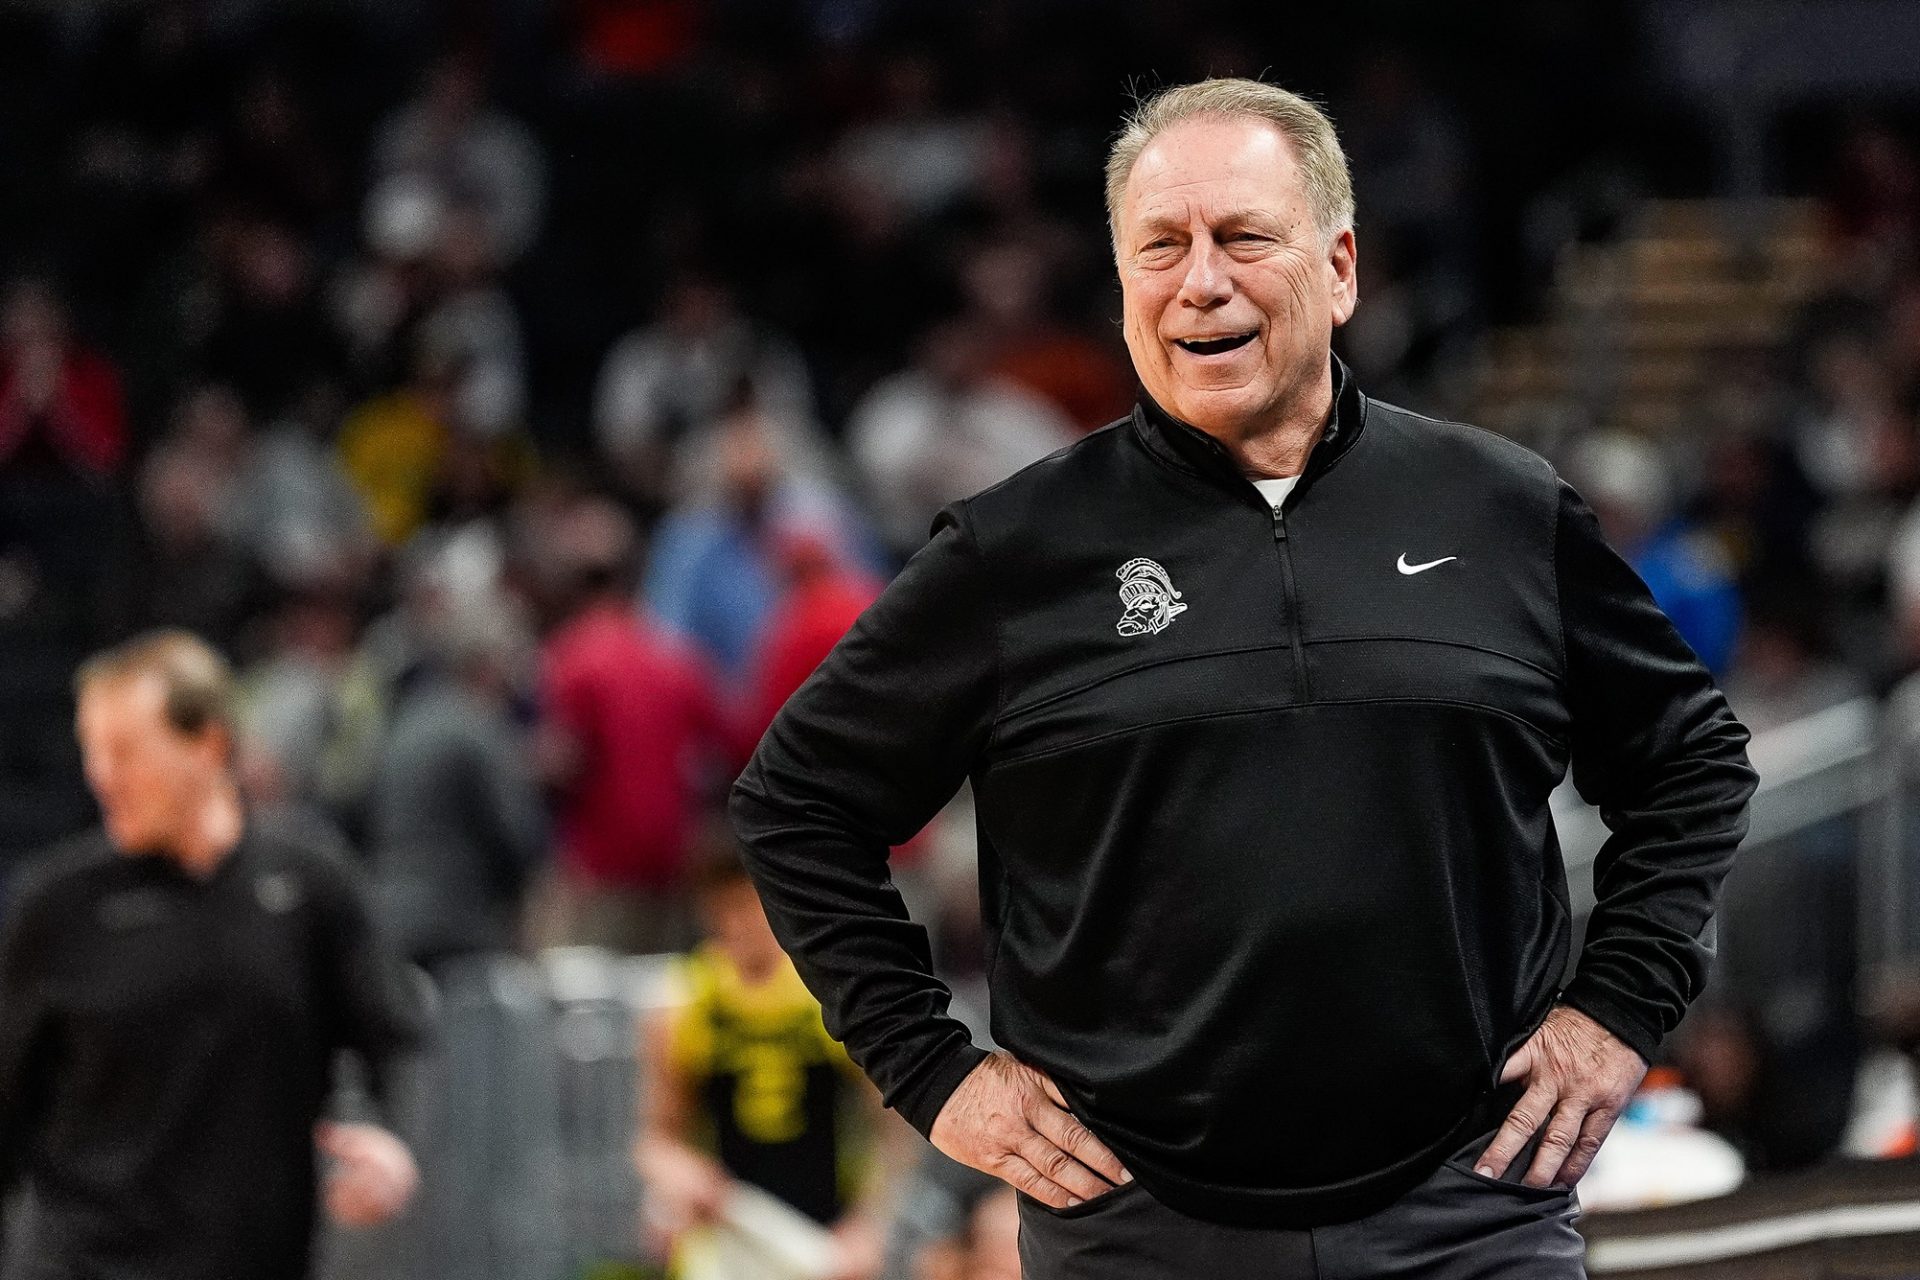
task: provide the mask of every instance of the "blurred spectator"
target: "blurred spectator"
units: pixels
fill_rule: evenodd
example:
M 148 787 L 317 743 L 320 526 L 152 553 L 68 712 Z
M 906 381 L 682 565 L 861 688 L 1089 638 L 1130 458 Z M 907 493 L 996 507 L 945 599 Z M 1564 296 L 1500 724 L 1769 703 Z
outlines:
M 315 440 L 305 420 L 327 412 L 321 403 L 304 406 L 265 434 L 256 435 L 241 401 L 226 387 L 208 382 L 188 389 L 175 411 L 173 430 L 155 446 L 143 469 L 140 495 L 148 556 L 138 587 L 149 619 L 187 624 L 232 652 L 243 626 L 264 603 L 263 588 L 362 577 L 371 567 L 374 542 L 366 510 L 331 454 Z
M 1833 610 L 1836 642 L 1851 661 L 1882 676 L 1901 667 L 1897 637 L 1889 626 L 1887 604 L 1894 603 L 1914 544 L 1902 533 L 1902 518 L 1920 491 L 1920 438 L 1916 438 L 1913 396 L 1897 379 L 1897 362 L 1889 358 L 1880 302 L 1856 289 L 1863 278 L 1847 277 L 1842 286 L 1816 296 L 1799 309 L 1787 352 L 1792 376 L 1781 417 L 1791 458 L 1787 465 L 1802 471 L 1814 506 L 1805 536 L 1806 582 Z M 1772 526 L 1794 521 L 1809 500 L 1788 484 L 1770 513 Z
M 839 143 L 837 158 L 845 181 L 877 195 L 910 219 L 938 213 L 971 192 L 983 176 L 987 132 L 979 121 L 949 111 L 943 101 L 943 68 L 933 57 L 921 52 L 903 51 L 887 56 L 879 70 L 874 116 L 850 128 Z
M 975 493 L 1073 440 L 1072 425 L 1048 403 L 991 371 L 991 355 L 985 336 L 962 322 L 948 322 L 933 329 L 922 341 L 917 364 L 878 383 L 856 408 L 848 427 L 849 444 L 883 532 L 895 552 L 903 557 L 924 543 L 933 515 L 947 502 Z
M 1655 447 L 1623 432 L 1590 436 L 1577 446 L 1569 474 L 1598 517 L 1609 540 L 1631 564 L 1680 633 L 1710 670 L 1722 675 L 1728 670 L 1740 624 L 1740 598 L 1724 550 L 1705 532 L 1677 513 L 1679 505 L 1673 474 Z
M 446 203 L 429 189 L 401 181 L 371 197 L 368 236 L 374 256 L 347 275 L 336 297 L 336 307 L 363 381 L 381 387 L 403 376 L 417 352 L 455 371 L 454 407 L 459 419 L 478 435 L 494 439 L 521 425 L 526 411 L 526 372 L 520 321 L 514 302 L 501 283 L 490 231 L 479 209 L 470 203 Z
M 491 521 L 475 521 L 457 528 L 431 528 L 416 536 L 396 557 L 393 606 L 363 629 L 356 659 L 390 704 L 403 703 L 422 681 L 444 675 L 444 651 L 447 634 L 465 629 L 462 620 L 517 606 L 520 596 L 509 594 L 503 537 Z M 531 696 L 531 690 L 514 685 L 515 692 Z M 520 673 L 531 682 L 531 671 Z
M 878 595 L 883 585 L 880 579 L 847 567 L 822 541 L 803 532 L 783 536 L 774 555 L 784 592 L 767 618 L 758 638 L 751 677 L 748 736 L 757 741 L 785 702 L 823 660 Z
M 112 629 L 125 614 L 127 602 L 113 585 L 121 550 L 119 508 L 110 484 L 119 476 L 127 451 L 127 428 L 117 372 L 107 359 L 84 346 L 71 333 L 64 304 L 49 283 L 29 279 L 13 283 L 0 302 L 0 617 L 36 618 L 51 630 L 63 631 L 85 642 Z
M 421 352 L 415 356 L 410 379 L 398 389 L 373 397 L 350 412 L 342 426 L 338 442 L 340 463 L 369 509 L 380 540 L 391 548 L 405 542 L 426 519 L 453 433 L 459 430 L 456 397 L 458 370 L 440 353 Z
M 473 205 L 481 214 L 500 262 L 512 263 L 527 250 L 539 233 L 545 199 L 544 161 L 536 137 L 517 120 L 486 104 L 487 89 L 481 57 L 469 51 L 444 54 L 427 71 L 423 94 L 397 111 L 382 125 L 374 145 L 372 163 L 376 192 L 381 180 L 402 176 L 424 180 L 447 202 Z
M 232 223 L 214 243 L 216 270 L 195 358 L 201 374 L 236 389 L 257 421 L 271 421 L 286 413 L 315 382 L 338 377 L 342 364 L 341 345 L 324 307 L 312 247 L 289 225 L 268 220 L 248 219 Z
M 140 473 L 139 506 L 145 538 L 137 589 L 141 597 L 139 616 L 146 625 L 180 627 L 202 636 L 226 654 L 233 653 L 260 587 L 257 565 L 230 520 L 234 500 L 236 452 L 244 445 L 245 413 L 231 394 L 210 386 L 191 395 L 183 405 L 175 432 L 149 455 Z
M 812 391 L 805 364 L 791 342 L 740 315 L 733 292 L 716 277 L 688 270 L 669 285 L 658 320 L 625 336 L 609 352 L 601 368 L 595 395 L 594 423 L 600 448 L 632 493 L 645 497 L 660 498 L 661 478 L 673 472 L 673 458 L 682 451 L 699 452 L 707 436 L 734 405 L 747 399 L 794 437 L 796 452 L 811 454 L 820 447 L 808 435 L 812 420 Z
M 1911 143 L 1881 121 L 1858 121 L 1840 144 L 1824 213 L 1843 276 L 1869 288 L 1883 285 L 1893 272 L 1913 268 L 1920 253 L 1920 162 Z
M 233 577 L 208 556 L 216 550 L 280 585 L 361 578 L 370 571 L 374 546 L 367 511 L 329 450 L 316 440 L 308 420 L 329 416 L 325 403 L 306 403 L 263 434 L 255 434 L 244 404 L 226 387 L 209 382 L 188 388 L 175 411 L 175 425 L 147 457 L 141 494 L 157 555 L 193 552 L 219 581 Z M 181 583 L 191 600 L 204 587 L 218 594 L 217 583 Z M 148 583 L 149 595 L 157 595 L 157 583 Z M 181 486 L 192 479 L 192 492 Z
M 386 725 L 384 695 L 370 671 L 355 661 L 359 584 L 348 581 L 319 581 L 286 588 L 263 631 L 264 652 L 241 672 L 241 722 L 243 729 L 243 780 L 254 803 L 312 801 L 352 833 L 358 831 Z
M 243 443 L 228 519 L 250 555 L 276 583 L 300 583 L 334 579 L 361 580 L 370 573 L 379 547 L 371 511 L 345 471 L 328 435 L 336 416 L 325 384 L 318 385 L 297 407 L 259 434 L 249 434 Z
M 347 192 L 339 155 L 309 96 L 284 63 L 269 62 L 248 69 L 227 115 L 206 145 L 204 185 L 226 199 L 263 210 L 306 236 L 322 234 L 340 217 Z
M 1802 464 L 1819 489 L 1833 501 L 1869 497 L 1911 486 L 1920 462 L 1916 457 L 1910 422 L 1903 420 L 1894 385 L 1869 335 L 1845 331 L 1820 338 L 1811 354 L 1809 393 L 1792 426 Z
M 820 1009 L 775 938 L 751 881 L 731 853 L 700 869 L 697 886 L 703 940 L 674 965 L 669 994 L 642 1031 L 642 1119 L 635 1160 L 648 1191 L 647 1220 L 668 1247 L 674 1274 L 720 1277 L 725 1271 L 699 1256 L 715 1247 L 703 1230 L 719 1220 L 737 1182 L 756 1186 L 799 1214 L 833 1230 L 835 1280 L 872 1280 L 881 1270 L 887 1183 L 880 1177 L 883 1140 L 898 1150 L 911 1132 L 882 1106 L 878 1092 L 825 1029 Z
M 1805 595 L 1822 595 L 1823 585 L 1816 579 L 1812 556 L 1812 532 L 1822 502 L 1799 464 L 1791 445 L 1778 434 L 1754 425 L 1715 432 L 1700 466 L 1702 488 L 1695 505 L 1700 523 L 1726 549 L 1744 593 L 1796 592 Z M 1736 387 L 1730 393 L 1752 392 L 1757 388 Z
M 29 279 L 13 282 L 0 305 L 0 472 L 10 477 L 56 471 L 88 478 L 111 477 L 121 465 L 127 448 L 127 427 L 118 376 L 109 361 L 74 340 L 63 304 L 52 287 L 44 281 Z
M 414 351 L 417 325 L 435 283 L 433 256 L 449 217 L 449 202 L 429 181 L 405 176 L 385 181 L 368 194 L 363 214 L 362 236 L 366 256 L 343 270 L 335 283 L 331 300 L 335 322 L 344 337 L 358 383 L 381 389 L 405 378 Z
M 746 405 L 727 416 L 715 431 L 712 486 L 668 513 L 657 526 L 645 578 L 646 605 L 660 622 L 695 642 L 712 662 L 732 680 L 744 676 L 766 620 L 782 588 L 776 557 L 784 539 L 806 536 L 841 563 L 864 566 L 874 559 L 870 540 L 858 515 L 830 484 L 789 467 L 776 424 L 754 405 Z
M 489 606 L 458 609 L 440 627 L 438 665 L 401 703 L 372 785 L 369 835 L 377 898 L 397 944 L 407 956 L 430 969 L 463 955 L 510 949 L 515 944 L 521 894 L 546 850 L 545 818 L 532 755 L 511 714 L 514 694 L 529 673 L 532 641 L 503 600 Z
M 631 953 L 682 950 L 692 939 L 693 921 L 686 876 L 688 846 L 700 822 L 703 791 L 710 791 L 719 771 L 736 766 L 743 756 L 705 663 L 635 609 L 629 590 L 634 554 L 634 530 L 619 509 L 604 501 L 585 501 L 559 514 L 549 536 L 557 567 L 557 624 L 545 640 L 541 660 L 543 774 L 556 793 L 557 860 L 536 933 L 542 942 L 603 945 Z
M 487 228 L 477 209 L 470 205 L 455 205 L 445 216 L 432 263 L 439 292 L 420 324 L 420 342 L 459 370 L 456 395 L 458 417 L 469 430 L 482 437 L 496 438 L 521 424 L 525 411 L 525 377 L 519 321 L 512 302 L 496 276 L 497 266 Z
M 1135 388 L 1131 368 L 1111 344 L 1102 344 L 1086 332 L 1059 324 L 1053 315 L 1053 281 L 1038 246 L 1012 241 L 984 246 L 970 257 L 963 272 L 970 317 L 991 352 L 987 360 L 991 372 L 1045 399 L 1081 431 L 1093 430 L 1130 412 Z

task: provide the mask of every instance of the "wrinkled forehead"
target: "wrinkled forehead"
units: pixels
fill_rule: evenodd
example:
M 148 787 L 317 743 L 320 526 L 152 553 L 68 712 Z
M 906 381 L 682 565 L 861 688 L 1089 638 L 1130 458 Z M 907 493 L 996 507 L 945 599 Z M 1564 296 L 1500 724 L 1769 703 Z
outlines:
M 1180 122 L 1158 133 L 1144 148 L 1130 173 L 1121 210 L 1121 228 L 1136 228 L 1151 222 L 1173 222 L 1185 226 L 1197 219 L 1212 225 L 1236 216 L 1261 216 L 1290 222 L 1306 213 L 1307 204 L 1292 144 L 1275 125 L 1260 119 L 1203 117 Z

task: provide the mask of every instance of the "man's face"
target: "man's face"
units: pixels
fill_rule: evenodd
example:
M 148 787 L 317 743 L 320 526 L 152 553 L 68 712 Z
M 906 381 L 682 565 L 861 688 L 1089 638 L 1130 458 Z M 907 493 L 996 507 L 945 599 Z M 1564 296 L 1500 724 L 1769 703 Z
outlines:
M 1260 120 L 1200 118 L 1177 123 L 1150 141 L 1131 172 L 1120 210 L 1115 258 L 1122 287 L 1126 341 L 1143 388 L 1172 415 L 1215 436 L 1239 436 L 1287 411 L 1325 372 L 1332 329 L 1350 318 L 1358 298 L 1353 234 L 1345 230 L 1327 243 L 1316 224 L 1290 144 L 1275 126 Z
M 165 718 L 165 688 L 157 675 L 135 675 L 101 678 L 87 684 L 78 698 L 77 729 L 87 781 L 100 806 L 109 837 L 124 853 L 164 852 L 173 849 L 225 768 L 224 733 L 212 728 L 198 735 L 183 734 Z

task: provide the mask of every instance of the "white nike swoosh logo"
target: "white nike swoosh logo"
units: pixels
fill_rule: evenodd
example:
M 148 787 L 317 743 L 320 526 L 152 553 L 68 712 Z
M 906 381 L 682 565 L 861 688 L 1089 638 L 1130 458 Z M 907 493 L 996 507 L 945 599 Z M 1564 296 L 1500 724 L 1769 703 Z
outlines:
M 1458 556 L 1449 556 L 1416 565 L 1409 565 L 1403 552 L 1395 563 L 1398 570 L 1402 575 L 1413 575 L 1447 562 L 1458 559 Z

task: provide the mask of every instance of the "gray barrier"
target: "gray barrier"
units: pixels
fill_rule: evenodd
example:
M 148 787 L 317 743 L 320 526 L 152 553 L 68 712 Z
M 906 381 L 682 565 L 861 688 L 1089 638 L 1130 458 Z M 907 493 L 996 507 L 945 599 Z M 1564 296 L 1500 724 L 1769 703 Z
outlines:
M 582 1276 L 630 1274 L 642 1262 L 639 1229 L 640 1192 L 630 1156 L 635 1124 L 636 1018 L 656 990 L 664 959 L 571 948 L 547 953 L 538 963 L 516 956 L 475 957 L 436 972 L 438 1041 L 406 1088 L 407 1136 L 422 1169 L 422 1190 L 402 1220 L 374 1232 L 323 1231 L 321 1280 L 570 1280 Z

